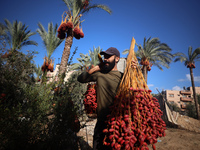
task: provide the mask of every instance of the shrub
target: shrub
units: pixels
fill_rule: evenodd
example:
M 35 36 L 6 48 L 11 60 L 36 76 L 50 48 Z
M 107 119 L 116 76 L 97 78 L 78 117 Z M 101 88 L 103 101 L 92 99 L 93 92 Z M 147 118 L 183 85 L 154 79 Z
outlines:
M 197 118 L 196 109 L 194 103 L 188 103 L 186 106 L 186 113 L 188 116 L 193 118 Z
M 200 106 L 200 94 L 197 94 L 198 105 L 199 104 Z
M 175 103 L 173 103 L 167 102 L 168 105 L 172 111 L 180 112 L 181 111 L 180 107 L 177 107 L 179 106 Z
M 45 149 L 50 150 L 59 149 L 61 150 L 66 148 L 75 150 L 78 149 L 77 142 L 76 132 L 78 132 L 80 128 L 80 124 L 78 120 L 77 111 L 80 108 L 76 106 L 76 102 L 80 101 L 81 97 L 77 101 L 76 99 L 78 95 L 71 94 L 78 90 L 78 84 L 75 84 L 69 81 L 65 84 L 59 85 L 59 90 L 55 92 L 56 83 L 45 84 L 37 84 L 34 80 L 34 69 L 33 58 L 36 52 L 28 52 L 28 55 L 18 51 L 14 51 L 7 57 L 0 57 L 0 115 L 0 149 L 4 150 L 5 149 Z M 6 53 L 1 52 L 1 56 Z M 75 81 L 74 77 L 71 81 Z M 78 94 L 80 95 L 81 89 Z
M 0 147 L 6 149 L 27 148 L 32 143 L 38 140 L 39 134 L 37 133 L 41 133 L 45 124 L 46 124 L 47 119 L 45 119 L 44 115 L 48 105 L 44 105 L 46 106 L 42 108 L 40 102 L 44 103 L 42 98 L 37 88 L 33 87 L 35 86 L 33 75 L 33 63 L 31 62 L 35 53 L 36 52 L 30 52 L 26 55 L 20 52 L 16 51 L 12 51 L 8 57 L 2 58 L 1 56 L 0 63 L 0 87 L 1 95 L 5 94 L 0 100 L 0 127 L 1 125 L 0 132 Z

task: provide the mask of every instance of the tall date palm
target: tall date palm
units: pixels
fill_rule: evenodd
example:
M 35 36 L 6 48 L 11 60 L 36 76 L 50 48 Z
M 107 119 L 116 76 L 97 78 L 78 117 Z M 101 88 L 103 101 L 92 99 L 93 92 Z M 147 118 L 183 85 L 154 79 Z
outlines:
M 65 39 L 65 46 L 63 52 L 60 66 L 59 71 L 59 78 L 63 78 L 66 71 L 67 64 L 70 53 L 70 51 L 73 41 L 74 33 L 73 31 L 76 26 L 81 22 L 80 19 L 82 15 L 88 12 L 92 9 L 99 8 L 104 10 L 110 14 L 111 12 L 111 11 L 107 6 L 100 4 L 93 4 L 92 5 L 91 0 L 63 0 L 63 1 L 66 5 L 68 9 L 67 13 L 68 17 L 72 19 L 73 27 L 74 28 L 69 28 L 66 32 L 67 35 Z
M 45 55 L 44 62 L 41 68 L 43 72 L 42 81 L 42 82 L 44 81 L 48 71 L 54 72 L 53 71 L 54 67 L 54 63 L 51 57 L 53 53 L 56 49 L 62 42 L 63 40 L 58 38 L 57 35 L 57 30 L 58 26 L 56 23 L 54 27 L 52 22 L 50 23 L 48 23 L 48 31 L 45 30 L 44 26 L 40 23 L 38 23 L 38 27 L 37 31 L 39 34 L 43 42 L 45 48 L 47 52 L 47 58 Z
M 30 45 L 36 45 L 37 47 L 37 42 L 33 41 L 29 39 L 31 36 L 36 34 L 35 32 L 31 32 L 31 30 L 28 30 L 28 26 L 19 21 L 19 23 L 17 20 L 13 22 L 13 25 L 9 20 L 5 19 L 5 26 L 4 24 L 0 24 L 4 30 L 5 33 L 4 34 L 6 39 L 9 44 L 11 51 L 17 50 L 21 50 L 22 48 L 22 47 Z
M 139 61 L 142 66 L 142 70 L 144 78 L 147 84 L 147 74 L 151 69 L 152 65 L 156 66 L 161 70 L 163 70 L 162 66 L 169 68 L 169 64 L 171 63 L 173 56 L 173 54 L 171 54 L 171 49 L 167 44 L 163 43 L 160 42 L 159 38 L 152 38 L 151 40 L 151 37 L 147 39 L 146 40 L 146 36 L 144 39 L 143 46 L 137 44 L 138 48 L 138 50 L 136 53 L 136 55 Z M 124 54 L 128 52 L 126 49 L 123 53 L 125 53 Z
M 188 68 L 189 68 L 190 71 L 191 81 L 193 91 L 193 95 L 195 103 L 197 116 L 197 119 L 200 119 L 199 109 L 198 104 L 196 93 L 194 81 L 193 69 L 195 68 L 195 63 L 196 61 L 200 61 L 200 47 L 196 49 L 192 52 L 192 48 L 191 45 L 188 49 L 188 56 L 183 53 L 178 53 L 174 56 L 178 57 L 173 61 L 175 62 L 179 61 L 184 62 L 184 65 Z

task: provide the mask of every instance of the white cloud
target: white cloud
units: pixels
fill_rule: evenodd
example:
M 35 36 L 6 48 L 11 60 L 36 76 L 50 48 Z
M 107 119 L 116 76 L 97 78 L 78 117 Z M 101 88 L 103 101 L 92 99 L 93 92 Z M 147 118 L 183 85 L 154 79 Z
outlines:
M 195 76 L 194 79 L 195 82 L 199 82 L 200 84 L 200 76 Z
M 186 78 L 184 79 L 180 79 L 177 81 L 182 82 L 187 81 L 191 81 L 191 77 L 190 74 L 186 74 Z M 200 84 L 200 76 L 194 76 L 194 82 L 199 82 Z
M 191 81 L 191 77 L 190 74 L 186 74 L 187 81 Z
M 155 85 L 153 84 L 148 84 L 148 87 L 153 87 Z
M 194 76 L 194 82 L 200 82 L 200 76 Z M 186 76 L 187 80 L 191 81 L 191 77 L 190 74 L 186 74 Z
M 182 88 L 178 86 L 175 86 L 171 89 L 173 90 L 177 90 L 178 91 L 182 90 Z
M 179 82 L 183 82 L 187 80 L 185 79 L 178 79 Z

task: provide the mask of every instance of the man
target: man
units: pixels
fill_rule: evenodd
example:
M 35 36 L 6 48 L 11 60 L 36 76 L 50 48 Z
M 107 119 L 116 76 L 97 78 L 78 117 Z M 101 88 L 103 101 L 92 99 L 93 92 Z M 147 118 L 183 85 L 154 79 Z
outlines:
M 105 123 L 106 117 L 109 113 L 110 112 L 109 108 L 112 104 L 118 88 L 120 82 L 123 75 L 122 73 L 118 71 L 117 67 L 117 63 L 119 62 L 120 57 L 120 53 L 116 48 L 112 47 L 111 47 L 99 54 L 104 55 L 104 62 L 92 68 L 87 72 L 84 72 L 78 76 L 78 81 L 82 83 L 86 83 L 88 82 L 95 81 L 97 86 L 96 93 L 97 91 L 97 122 L 94 130 L 93 143 L 93 149 L 96 150 L 105 150 L 109 147 L 107 147 L 103 145 L 104 133 L 101 131 L 106 128 L 106 124 Z

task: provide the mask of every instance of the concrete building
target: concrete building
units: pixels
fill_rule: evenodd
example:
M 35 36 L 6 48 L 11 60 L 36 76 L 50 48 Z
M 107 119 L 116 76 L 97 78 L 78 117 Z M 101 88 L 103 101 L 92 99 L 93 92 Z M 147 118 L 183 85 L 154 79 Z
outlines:
M 126 63 L 126 58 L 120 58 L 120 59 L 117 65 L 118 70 L 123 73 L 125 71 Z
M 187 87 L 189 88 L 180 91 L 172 90 L 166 90 L 164 93 L 165 97 L 168 102 L 173 104 L 174 103 L 175 103 L 180 107 L 182 111 L 185 111 L 186 105 L 186 104 L 190 102 L 194 102 L 193 97 L 193 92 L 192 87 Z M 200 87 L 195 87 L 196 93 L 196 94 L 200 94 Z
M 59 69 L 60 64 L 56 64 L 56 66 L 53 72 L 47 72 L 47 76 L 48 82 L 57 81 L 58 81 L 58 77 Z M 67 80 L 74 71 L 68 71 L 67 73 L 66 71 L 66 75 L 64 79 L 65 83 Z

